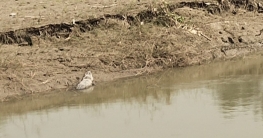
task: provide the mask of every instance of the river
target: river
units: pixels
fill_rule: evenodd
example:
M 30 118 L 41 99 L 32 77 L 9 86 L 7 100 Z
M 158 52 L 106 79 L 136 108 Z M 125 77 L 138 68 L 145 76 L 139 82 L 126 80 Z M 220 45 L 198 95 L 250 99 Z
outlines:
M 123 79 L 97 85 L 92 92 L 83 93 L 77 92 L 60 92 L 38 96 L 30 96 L 22 100 L 0 104 L 0 138 L 74 138 L 90 137 L 94 138 L 207 138 L 263 138 L 263 60 L 262 56 L 254 56 L 234 61 L 228 61 L 208 64 L 206 65 L 167 70 L 156 74 Z

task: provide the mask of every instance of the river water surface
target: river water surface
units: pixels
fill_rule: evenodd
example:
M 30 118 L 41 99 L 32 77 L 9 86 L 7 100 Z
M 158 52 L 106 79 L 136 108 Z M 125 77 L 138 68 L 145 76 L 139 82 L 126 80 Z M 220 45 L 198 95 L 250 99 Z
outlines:
M 29 97 L 24 100 L 13 102 L 0 104 L 0 138 L 82 138 L 86 137 L 95 138 L 263 138 L 263 59 L 260 55 L 259 57 L 252 57 L 236 61 L 229 61 L 222 63 L 215 63 L 207 65 L 168 70 L 157 74 L 132 78 L 124 79 L 118 81 L 97 85 L 92 92 L 88 93 L 70 92 L 61 92 L 51 95 Z

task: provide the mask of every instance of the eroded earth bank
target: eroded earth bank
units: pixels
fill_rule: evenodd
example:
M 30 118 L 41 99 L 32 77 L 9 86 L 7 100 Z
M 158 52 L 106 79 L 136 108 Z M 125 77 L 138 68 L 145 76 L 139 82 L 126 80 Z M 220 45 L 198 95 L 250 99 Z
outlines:
M 207 63 L 216 60 L 223 60 L 248 55 L 262 50 L 263 40 L 263 29 L 262 25 L 263 17 L 263 0 L 225 0 L 219 1 L 211 0 L 203 1 L 191 0 L 163 1 L 104 1 L 100 2 L 80 1 L 77 2 L 69 0 L 52 2 L 47 0 L 40 2 L 32 0 L 11 1 L 1 0 L 0 17 L 1 30 L 0 37 L 1 46 L 0 51 L 1 55 L 0 60 L 0 97 L 1 101 L 6 101 L 11 97 L 16 97 L 19 95 L 46 92 L 56 89 L 68 90 L 73 89 L 88 69 L 92 72 L 97 84 L 104 81 L 108 81 L 120 78 L 144 74 L 149 73 L 167 68 L 182 67 Z

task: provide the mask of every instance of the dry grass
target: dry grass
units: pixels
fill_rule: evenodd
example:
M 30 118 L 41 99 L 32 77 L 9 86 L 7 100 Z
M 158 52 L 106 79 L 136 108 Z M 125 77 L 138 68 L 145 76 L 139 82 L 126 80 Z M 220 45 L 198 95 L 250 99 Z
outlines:
M 228 54 L 236 56 L 246 54 L 252 52 L 247 46 L 241 47 L 244 43 L 236 43 L 235 46 L 221 41 L 220 37 L 232 37 L 223 30 L 218 30 L 211 27 L 208 21 L 216 23 L 222 20 L 229 20 L 233 18 L 241 19 L 241 16 L 221 17 L 222 16 L 208 14 L 207 11 L 187 7 L 176 9 L 171 5 L 159 1 L 152 4 L 147 4 L 147 8 L 142 5 L 137 5 L 149 10 L 131 9 L 132 6 L 121 9 L 124 15 L 116 14 L 110 14 L 108 18 L 98 18 L 76 22 L 75 28 L 73 24 L 50 24 L 51 28 L 45 25 L 41 36 L 38 29 L 34 28 L 37 35 L 32 36 L 33 47 L 26 46 L 8 45 L 1 46 L 0 71 L 5 72 L 0 81 L 0 87 L 6 88 L 0 92 L 1 93 L 20 93 L 18 94 L 43 92 L 48 90 L 64 88 L 71 88 L 75 86 L 80 76 L 88 70 L 91 70 L 99 81 L 111 80 L 125 76 L 130 76 L 148 73 L 160 68 L 181 67 L 205 63 L 215 59 L 227 58 Z M 235 35 L 244 34 L 245 31 L 253 35 L 254 28 L 249 29 L 253 31 L 242 30 L 231 30 L 231 28 L 239 28 L 239 22 L 230 22 L 233 24 L 226 24 Z M 57 21 L 62 22 L 62 17 L 67 18 L 66 14 L 71 12 L 61 8 L 58 14 L 63 13 Z M 110 9 L 98 7 L 96 17 L 105 12 L 106 13 Z M 115 78 L 116 72 L 124 72 L 131 71 L 130 75 L 121 74 Z M 253 25 L 249 24 L 243 28 L 248 28 L 251 26 L 260 26 L 262 22 L 257 22 Z M 253 37 L 254 44 L 262 40 L 258 37 Z M 66 28 L 70 28 L 70 31 L 63 30 L 61 26 Z M 246 17 L 242 16 L 242 20 L 246 20 L 250 17 Z M 258 44 L 253 49 L 260 49 Z M 39 25 L 46 23 L 41 20 Z M 7 76 L 14 76 L 11 80 Z M 40 18 L 45 15 L 38 14 Z M 224 53 L 221 50 L 226 47 L 231 49 L 223 49 Z M 56 17 L 53 14 L 50 18 Z M 18 31 L 17 34 L 24 34 Z M 219 34 L 220 31 L 226 34 Z M 68 23 L 72 19 L 67 19 Z M 112 7 L 119 8 L 117 5 Z M 50 30 L 52 27 L 57 29 Z M 245 49 L 242 52 L 241 48 Z M 237 53 L 234 52 L 238 49 Z M 108 78 L 104 77 L 108 75 Z M 137 4 L 133 3 L 131 5 Z

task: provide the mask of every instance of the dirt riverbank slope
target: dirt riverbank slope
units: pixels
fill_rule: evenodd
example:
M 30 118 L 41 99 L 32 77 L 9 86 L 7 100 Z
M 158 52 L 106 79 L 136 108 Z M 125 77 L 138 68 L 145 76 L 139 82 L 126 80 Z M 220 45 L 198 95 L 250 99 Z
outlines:
M 263 5 L 263 0 L 227 0 L 217 1 L 213 0 L 201 1 L 197 0 L 159 1 L 142 0 L 126 1 L 99 1 L 95 2 L 85 1 L 75 1 L 71 0 L 63 1 L 51 1 L 45 0 L 41 1 L 27 0 L 12 1 L 2 0 L 0 11 L 0 44 L 0 97 L 1 101 L 6 101 L 11 96 L 34 93 L 45 92 L 56 89 L 72 89 L 78 83 L 82 76 L 87 70 L 91 70 L 97 82 L 107 81 L 129 76 L 133 76 L 173 67 L 182 67 L 201 64 L 216 60 L 230 59 L 238 56 L 242 56 L 262 50 L 263 40 Z

